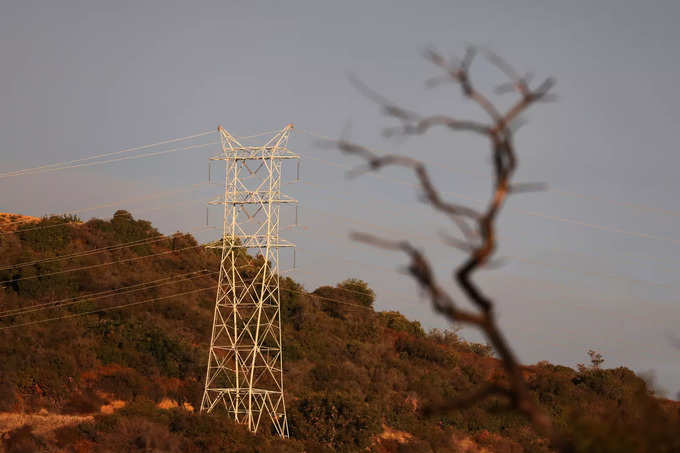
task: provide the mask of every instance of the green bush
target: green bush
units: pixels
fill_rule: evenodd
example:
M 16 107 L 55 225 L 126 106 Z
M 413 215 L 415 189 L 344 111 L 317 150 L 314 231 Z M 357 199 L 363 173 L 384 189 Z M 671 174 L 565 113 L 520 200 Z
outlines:
M 28 247 L 37 252 L 45 254 L 51 254 L 62 250 L 69 246 L 74 235 L 74 224 L 80 221 L 77 216 L 67 215 L 55 216 L 43 217 L 38 223 L 25 223 L 20 225 L 17 229 L 17 234 L 23 246 Z
M 378 314 L 380 320 L 385 327 L 400 332 L 404 332 L 417 337 L 425 337 L 425 332 L 421 325 L 418 321 L 410 321 L 400 313 L 395 311 L 385 311 Z
M 328 444 L 338 451 L 357 451 L 368 446 L 371 438 L 379 429 L 377 414 L 373 413 L 368 405 L 357 401 L 347 395 L 336 393 L 310 395 L 295 402 L 290 411 L 290 424 L 291 434 L 297 438 L 317 441 L 323 444 Z
M 375 300 L 375 293 L 368 285 L 365 281 L 355 278 L 349 278 L 339 283 L 337 287 L 346 291 L 348 297 L 367 307 L 372 307 Z
M 409 358 L 417 358 L 442 365 L 453 363 L 453 356 L 440 346 L 431 342 L 424 338 L 420 337 L 413 337 L 406 335 L 399 335 L 395 342 L 395 349 L 401 354 Z

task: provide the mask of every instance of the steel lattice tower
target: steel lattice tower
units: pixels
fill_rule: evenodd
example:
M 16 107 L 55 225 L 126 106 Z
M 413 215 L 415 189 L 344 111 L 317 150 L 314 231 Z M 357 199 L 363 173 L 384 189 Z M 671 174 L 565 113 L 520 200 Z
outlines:
M 220 126 L 218 130 L 223 153 L 210 160 L 225 160 L 226 166 L 224 197 L 209 204 L 224 204 L 224 226 L 222 239 L 208 246 L 221 249 L 221 259 L 208 364 L 201 410 L 209 413 L 217 408 L 223 408 L 240 423 L 247 424 L 250 431 L 256 432 L 262 421 L 271 423 L 275 432 L 282 437 L 288 437 L 288 431 L 283 388 L 281 323 L 280 318 L 279 248 L 295 246 L 279 237 L 280 203 L 298 203 L 293 199 L 280 193 L 283 160 L 300 158 L 287 148 L 288 137 L 293 127 L 291 123 L 276 134 L 264 146 L 245 146 Z M 253 260 L 255 266 L 244 266 L 244 252 L 251 248 L 262 258 Z

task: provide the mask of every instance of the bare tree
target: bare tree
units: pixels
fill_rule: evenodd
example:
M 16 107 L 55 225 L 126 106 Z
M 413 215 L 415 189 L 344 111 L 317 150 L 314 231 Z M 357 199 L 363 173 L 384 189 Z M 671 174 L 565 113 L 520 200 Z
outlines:
M 451 61 L 432 50 L 426 52 L 427 59 L 444 71 L 443 76 L 427 81 L 431 86 L 445 81 L 457 82 L 464 96 L 479 105 L 490 119 L 489 123 L 463 120 L 444 115 L 422 116 L 402 108 L 374 92 L 356 80 L 352 80 L 362 92 L 382 106 L 384 113 L 400 121 L 400 127 L 385 130 L 386 136 L 423 134 L 435 126 L 443 126 L 455 131 L 467 131 L 484 137 L 490 141 L 493 167 L 493 196 L 483 211 L 443 199 L 431 179 L 425 165 L 420 161 L 404 155 L 378 154 L 364 147 L 342 139 L 334 143 L 344 152 L 362 157 L 368 165 L 356 169 L 351 174 L 380 170 L 384 167 L 394 165 L 410 168 L 414 171 L 423 192 L 423 200 L 450 218 L 460 232 L 460 237 L 447 236 L 445 240 L 448 244 L 464 251 L 468 257 L 454 270 L 453 277 L 465 295 L 474 304 L 475 310 L 462 308 L 437 281 L 428 258 L 407 240 L 395 241 L 364 233 L 352 233 L 353 238 L 382 248 L 402 251 L 410 257 L 408 271 L 429 298 L 435 310 L 452 322 L 475 326 L 482 331 L 499 356 L 508 379 L 506 384 L 491 383 L 464 399 L 451 402 L 441 409 L 448 410 L 469 406 L 495 394 L 508 399 L 508 406 L 526 415 L 537 431 L 548 438 L 552 447 L 562 451 L 571 451 L 569 443 L 556 432 L 550 419 L 535 402 L 528 390 L 520 363 L 498 325 L 493 302 L 473 280 L 474 273 L 489 263 L 496 250 L 496 220 L 509 194 L 538 189 L 535 185 L 513 184 L 512 179 L 518 162 L 513 142 L 513 129 L 521 113 L 537 102 L 552 99 L 551 90 L 555 82 L 550 77 L 534 88 L 529 87 L 529 76 L 522 76 L 502 58 L 488 51 L 479 52 L 474 48 L 468 48 L 463 59 Z M 487 96 L 475 88 L 470 78 L 470 67 L 477 53 L 482 54 L 508 78 L 510 82 L 497 88 L 497 93 L 514 92 L 520 97 L 507 111 L 501 112 Z

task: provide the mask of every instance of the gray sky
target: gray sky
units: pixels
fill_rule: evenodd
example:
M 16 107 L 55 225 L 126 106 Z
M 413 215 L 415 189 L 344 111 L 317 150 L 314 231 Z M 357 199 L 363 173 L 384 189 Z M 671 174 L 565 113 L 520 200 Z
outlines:
M 680 388 L 680 351 L 672 347 L 668 336 L 680 336 L 677 270 L 680 245 L 677 169 L 680 165 L 675 128 L 680 121 L 680 92 L 675 81 L 679 73 L 680 3 L 672 1 L 537 1 L 411 2 L 124 2 L 21 1 L 0 3 L 0 172 L 81 158 L 213 129 L 219 124 L 238 136 L 281 128 L 291 121 L 298 128 L 289 145 L 303 156 L 303 183 L 284 187 L 302 203 L 301 222 L 308 228 L 285 231 L 298 244 L 296 277 L 310 289 L 355 275 L 366 280 L 378 291 L 378 309 L 397 309 L 429 328 L 446 326 L 419 297 L 412 281 L 394 270 L 407 262 L 403 257 L 347 241 L 347 232 L 383 225 L 392 237 L 410 236 L 430 254 L 444 281 L 463 256 L 437 242 L 437 232 L 448 227 L 446 219 L 418 204 L 414 189 L 399 182 L 411 178 L 407 172 L 388 168 L 382 178 L 345 179 L 343 169 L 328 162 L 351 165 L 359 162 L 318 146 L 304 131 L 336 137 L 350 121 L 352 139 L 373 147 L 415 155 L 432 165 L 435 181 L 447 194 L 485 201 L 489 195 L 489 154 L 485 141 L 441 130 L 404 141 L 384 140 L 379 131 L 393 123 L 347 82 L 350 72 L 401 105 L 425 113 L 447 113 L 481 119 L 478 109 L 463 99 L 454 85 L 425 89 L 424 80 L 439 73 L 420 56 L 429 44 L 448 54 L 461 54 L 467 42 L 492 48 L 523 70 L 558 78 L 559 103 L 537 105 L 526 116 L 528 123 L 516 138 L 520 160 L 519 181 L 548 181 L 551 191 L 512 197 L 502 217 L 499 255 L 507 258 L 505 267 L 479 275 L 479 280 L 497 302 L 502 324 L 524 362 L 544 360 L 571 365 L 586 361 L 589 347 L 602 352 L 608 366 L 624 365 L 655 376 L 657 385 L 673 396 Z M 210 147 L 150 158 L 0 180 L 0 210 L 36 215 L 77 210 L 207 181 L 207 158 L 218 150 Z M 205 222 L 204 202 L 220 191 L 218 185 L 155 200 L 123 203 L 134 215 L 152 219 L 163 232 L 195 229 Z M 503 81 L 501 74 L 480 60 L 473 67 L 473 75 L 486 90 Z M 110 216 L 117 206 L 84 212 L 81 217 Z M 213 209 L 210 222 L 217 226 L 221 213 Z M 465 329 L 466 338 L 480 339 L 474 331 Z

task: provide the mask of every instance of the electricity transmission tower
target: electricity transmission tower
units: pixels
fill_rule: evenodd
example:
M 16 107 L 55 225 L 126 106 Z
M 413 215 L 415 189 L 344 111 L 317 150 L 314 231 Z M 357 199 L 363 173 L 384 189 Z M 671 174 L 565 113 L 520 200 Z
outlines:
M 279 237 L 280 207 L 281 203 L 298 203 L 293 199 L 280 193 L 283 160 L 300 158 L 287 148 L 288 137 L 293 128 L 292 123 L 275 134 L 264 146 L 245 146 L 220 126 L 218 130 L 223 153 L 210 160 L 224 160 L 226 164 L 224 197 L 210 202 L 214 205 L 224 204 L 224 226 L 222 239 L 208 246 L 221 249 L 221 259 L 208 364 L 201 410 L 207 413 L 222 407 L 240 423 L 247 424 L 250 431 L 256 432 L 261 423 L 271 422 L 274 432 L 282 437 L 288 437 L 288 431 L 283 388 L 281 322 L 280 317 L 279 248 L 295 246 Z M 253 248 L 258 256 L 248 264 L 246 251 Z

